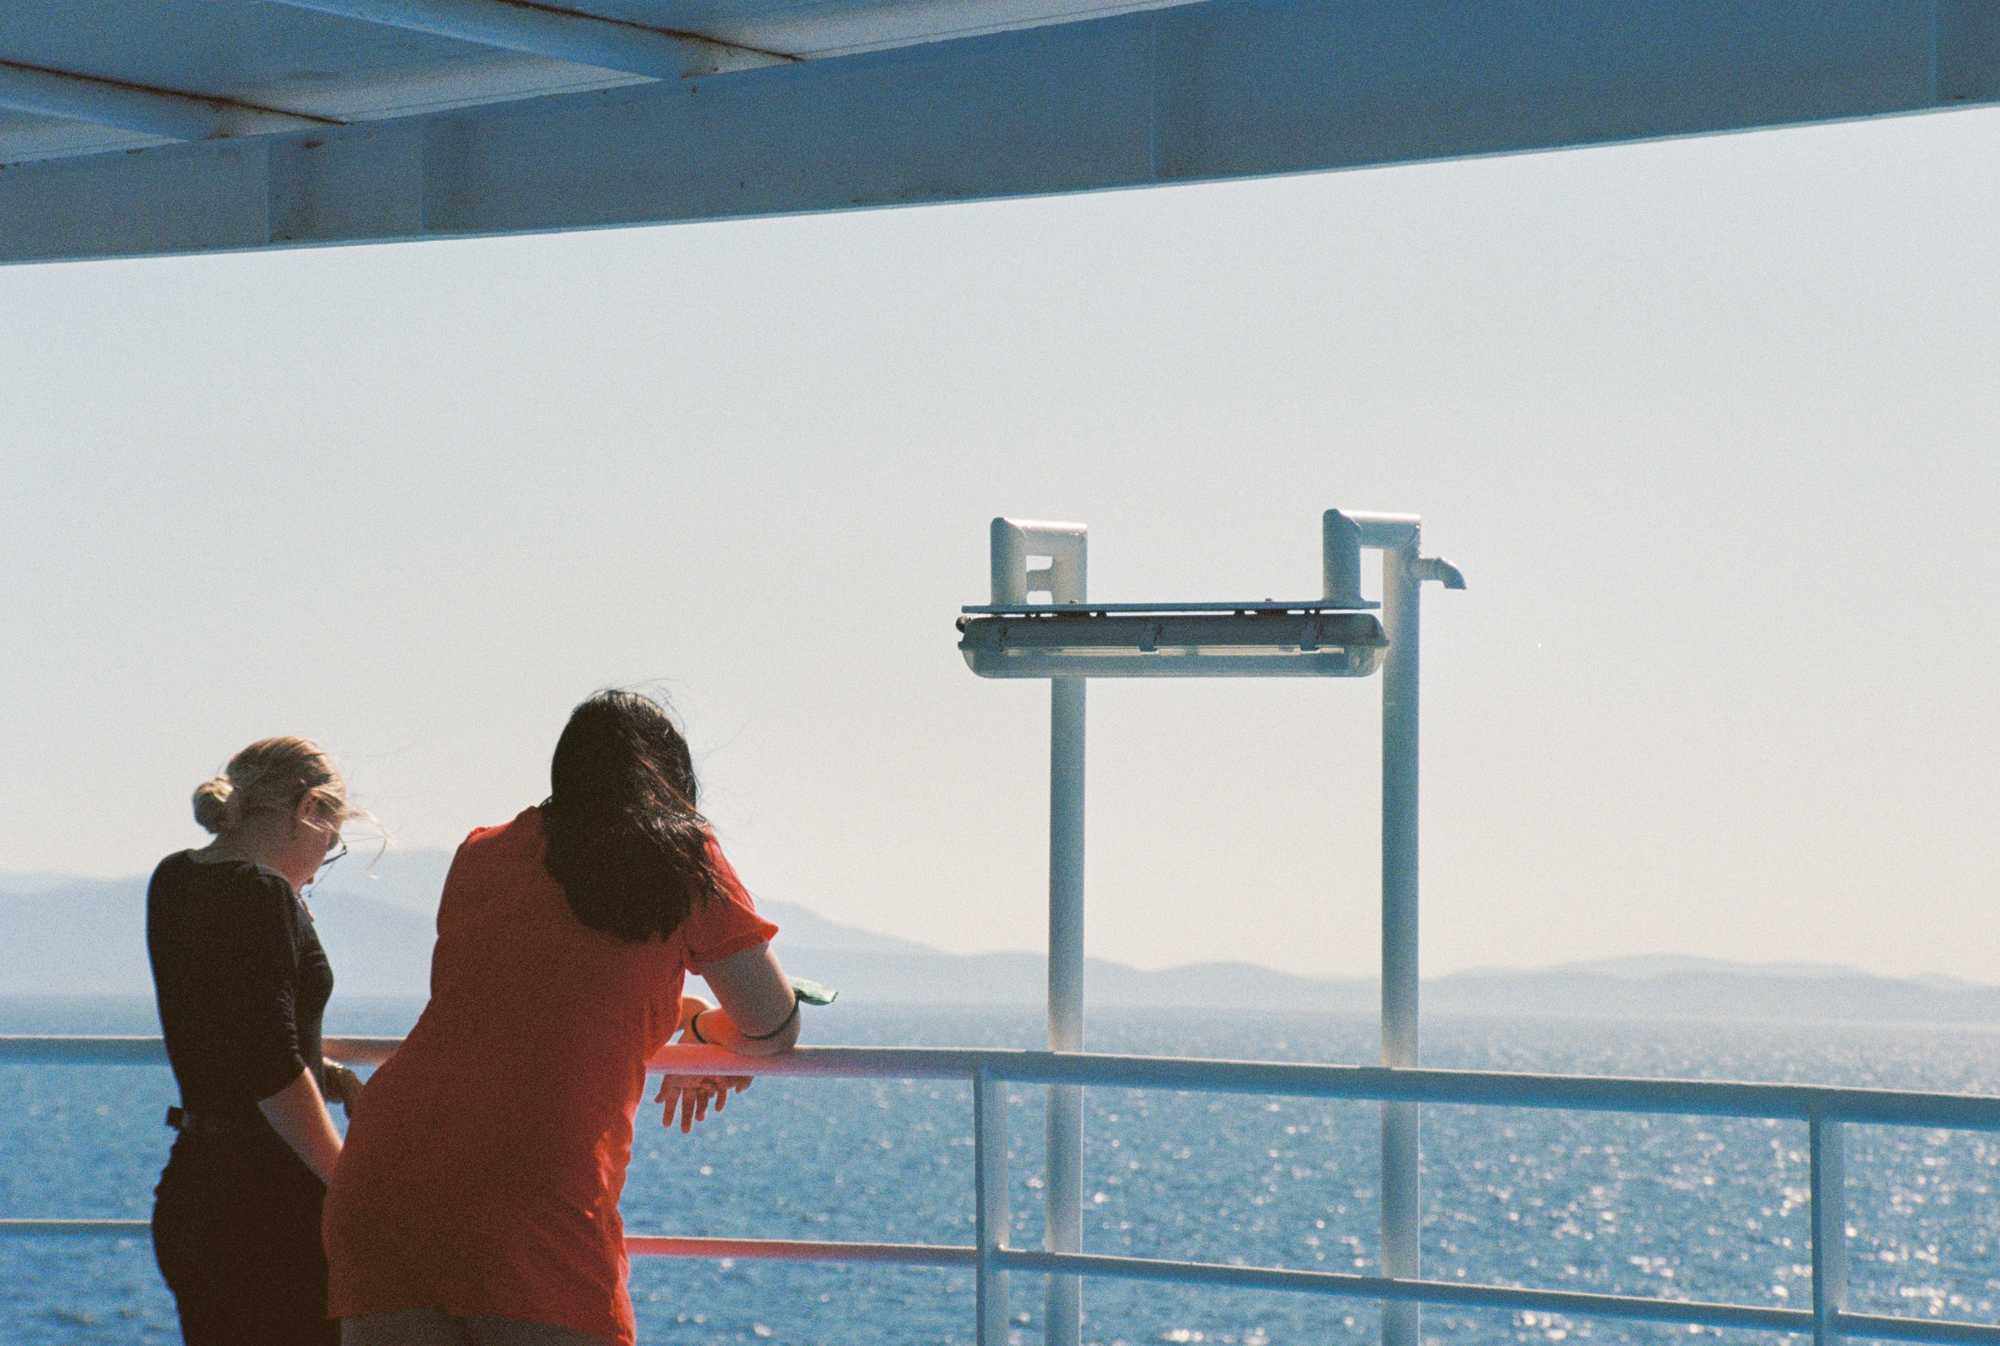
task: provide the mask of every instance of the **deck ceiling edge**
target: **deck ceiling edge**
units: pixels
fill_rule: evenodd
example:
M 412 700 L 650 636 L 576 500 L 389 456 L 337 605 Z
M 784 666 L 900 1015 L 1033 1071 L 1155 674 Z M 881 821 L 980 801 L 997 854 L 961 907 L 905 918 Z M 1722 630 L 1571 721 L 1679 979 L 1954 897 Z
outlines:
M 29 262 L 545 232 L 974 200 L 1341 169 L 1796 125 L 1983 105 L 2000 99 L 2000 25 L 1952 0 L 1716 0 L 1580 7 L 1571 0 L 1412 6 L 1405 0 L 1358 0 L 1342 5 L 1272 1 L 1168 9 L 674 83 L 632 85 L 310 132 L 174 145 L 0 168 L 0 262 Z

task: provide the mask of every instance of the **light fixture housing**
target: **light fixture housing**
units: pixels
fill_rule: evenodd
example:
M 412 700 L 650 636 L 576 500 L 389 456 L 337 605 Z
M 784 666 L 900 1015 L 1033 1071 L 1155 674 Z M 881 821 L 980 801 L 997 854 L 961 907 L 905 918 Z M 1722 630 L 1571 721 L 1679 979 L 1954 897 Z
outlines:
M 1389 642 L 1374 614 L 1352 610 L 1352 600 L 1338 606 L 1316 599 L 1307 602 L 969 605 L 959 620 L 961 653 L 972 672 L 985 677 L 1043 678 L 1062 677 L 1364 677 L 1378 671 Z

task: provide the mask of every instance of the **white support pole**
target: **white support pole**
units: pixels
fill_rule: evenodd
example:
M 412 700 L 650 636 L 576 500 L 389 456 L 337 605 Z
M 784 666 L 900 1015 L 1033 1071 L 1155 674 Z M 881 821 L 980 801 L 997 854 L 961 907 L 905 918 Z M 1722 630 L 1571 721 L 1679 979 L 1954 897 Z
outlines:
M 977 1346 L 1007 1346 L 1009 1317 L 1006 1272 L 996 1264 L 998 1253 L 1005 1247 L 1009 1230 L 1008 1155 L 1006 1116 L 1006 1083 L 982 1069 L 973 1076 L 974 1100 Z
M 1418 530 L 1411 525 L 1404 540 L 1383 550 L 1383 619 L 1390 646 L 1383 670 L 1382 779 L 1382 1065 L 1411 1068 L 1419 1064 L 1419 944 L 1418 831 L 1420 611 L 1421 580 L 1418 563 Z M 1410 1279 L 1420 1275 L 1420 1125 L 1418 1104 L 1389 1102 L 1382 1107 L 1382 1260 L 1384 1275 Z M 1383 1303 L 1383 1346 L 1419 1346 L 1420 1307 L 1415 1301 Z
M 1051 679 L 1051 812 L 1048 992 L 1048 1042 L 1053 1051 L 1080 1051 L 1083 1047 L 1085 680 L 1079 678 Z M 1050 1086 L 1048 1100 L 1048 1119 L 1045 1248 L 1053 1252 L 1082 1252 L 1083 1091 L 1077 1086 Z M 1050 1276 L 1048 1282 L 1045 1329 L 1048 1346 L 1079 1346 L 1081 1315 L 1081 1281 L 1075 1276 Z
M 1841 1339 L 1836 1329 L 1836 1318 L 1845 1304 L 1847 1285 L 1847 1249 L 1845 1203 L 1845 1143 L 1841 1124 L 1814 1113 L 1809 1122 L 1809 1141 L 1811 1172 L 1811 1241 L 1813 1282 L 1814 1346 L 1837 1346 Z
M 1051 683 L 1051 747 L 1048 986 L 1048 1044 L 1052 1051 L 1080 1052 L 1084 1044 L 1084 957 L 1085 681 L 1081 678 L 1052 678 Z M 1032 593 L 1047 592 L 1052 604 L 1082 603 L 1087 597 L 1087 530 L 1083 524 L 995 518 L 990 525 L 992 600 L 995 605 L 1025 603 Z M 1082 1089 L 1074 1085 L 1051 1085 L 1048 1092 L 1044 1246 L 1049 1252 L 1081 1253 L 1083 1138 Z M 1079 1346 L 1081 1329 L 1081 1280 L 1074 1275 L 1050 1275 L 1046 1300 L 1045 1338 L 1049 1346 Z M 1049 561 L 1045 568 L 1029 569 L 1030 559 L 1041 555 Z

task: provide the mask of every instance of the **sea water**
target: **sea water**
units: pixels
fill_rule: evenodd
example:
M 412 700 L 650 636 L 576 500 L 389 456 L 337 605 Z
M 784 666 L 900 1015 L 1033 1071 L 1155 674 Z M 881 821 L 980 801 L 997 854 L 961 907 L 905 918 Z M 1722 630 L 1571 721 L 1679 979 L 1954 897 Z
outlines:
M 1807 1141 L 1803 1124 L 1432 1106 L 1423 1111 L 1423 1268 L 1429 1278 L 1800 1307 L 1810 1306 Z M 969 1244 L 973 1240 L 971 1088 L 953 1082 L 763 1080 L 689 1137 L 660 1127 L 656 1108 L 642 1110 L 624 1206 L 630 1232 Z M 1091 1252 L 1378 1273 L 1379 1130 L 1375 1105 L 1095 1089 L 1086 1092 L 1085 1247 Z M 2000 1092 L 2000 1034 L 1905 1027 L 1750 1027 L 1490 1019 L 1427 1023 L 1425 1063 L 1452 1067 Z M 1858 1126 L 1848 1140 L 1852 1309 L 1996 1321 L 2000 1307 L 2000 1136 Z M 972 1341 L 974 1289 L 969 1271 L 637 1259 L 631 1278 L 642 1342 L 935 1346 Z M 174 1092 L 165 1068 L 0 1066 L 0 1216 L 145 1218 L 171 1136 L 160 1119 Z M 0 1239 L 0 1341 L 12 1346 L 178 1340 L 172 1306 L 143 1239 Z M 1183 1288 L 1086 1280 L 1086 1340 L 1101 1344 L 1218 1343 L 1245 1346 L 1371 1341 L 1378 1322 L 1372 1303 L 1294 1293 Z M 1370 1062 L 1375 1026 L 1333 1017 L 1098 1012 L 1090 1045 L 1101 1050 L 1286 1061 Z M 1037 1046 L 1041 1027 L 1033 1014 L 876 1007 L 844 1002 L 809 1018 L 809 1040 L 872 1045 Z M 1424 1339 L 1445 1342 L 1779 1342 L 1781 1335 L 1432 1308 L 1424 1313 Z M 1009 1091 L 1010 1202 L 1015 1246 L 1040 1244 L 1044 1090 L 1018 1085 Z M 157 1032 L 146 1001 L 0 1001 L 0 1033 Z M 416 1007 L 335 1001 L 328 1032 L 401 1033 Z M 1015 1274 L 1008 1287 L 1017 1341 L 1039 1341 L 1043 1279 Z

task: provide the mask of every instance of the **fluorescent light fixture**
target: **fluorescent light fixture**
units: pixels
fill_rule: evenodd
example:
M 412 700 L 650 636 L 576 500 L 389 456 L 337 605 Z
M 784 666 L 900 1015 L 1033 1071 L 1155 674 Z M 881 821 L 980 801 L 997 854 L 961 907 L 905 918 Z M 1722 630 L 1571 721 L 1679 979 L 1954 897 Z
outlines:
M 1365 677 L 1379 669 L 1388 644 L 1381 622 L 1371 613 L 1330 610 L 1324 605 L 1266 604 L 1191 604 L 1183 609 L 1170 604 L 1017 606 L 1014 611 L 971 610 L 959 620 L 961 652 L 972 671 L 984 677 Z
M 1298 601 L 1104 603 L 1087 601 L 1087 529 L 1080 523 L 995 518 L 990 526 L 992 602 L 962 608 L 960 649 L 971 670 L 980 676 L 1030 678 L 1175 677 L 1366 677 L 1381 668 L 1388 644 L 1383 625 L 1369 610 L 1379 605 L 1360 595 L 1362 526 L 1354 517 L 1329 509 L 1321 516 L 1322 596 Z M 1391 520 L 1413 530 L 1414 520 Z M 1046 603 L 1029 599 L 1047 593 Z M 1389 516 L 1361 516 L 1379 522 Z

